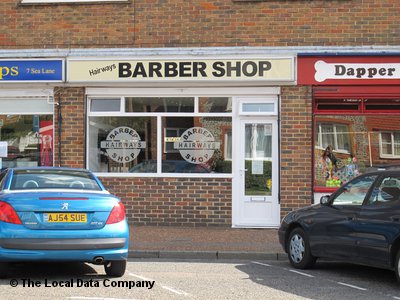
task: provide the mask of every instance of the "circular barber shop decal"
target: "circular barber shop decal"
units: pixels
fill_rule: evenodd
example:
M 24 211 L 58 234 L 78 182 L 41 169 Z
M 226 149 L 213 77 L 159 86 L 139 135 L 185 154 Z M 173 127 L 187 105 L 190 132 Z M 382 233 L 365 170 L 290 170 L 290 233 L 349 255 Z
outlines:
M 174 149 L 178 150 L 183 158 L 188 162 L 194 164 L 199 164 L 206 163 L 213 155 L 215 150 L 220 149 L 220 143 L 215 141 L 214 137 L 209 130 L 199 127 L 193 127 L 188 129 L 183 133 L 178 141 L 174 142 Z
M 146 142 L 141 140 L 139 134 L 133 129 L 129 127 L 122 126 L 114 129 L 109 132 L 105 141 L 101 141 L 101 148 L 106 150 L 106 152 L 111 159 L 119 163 L 126 163 L 134 160 L 139 154 L 142 149 L 146 148 Z

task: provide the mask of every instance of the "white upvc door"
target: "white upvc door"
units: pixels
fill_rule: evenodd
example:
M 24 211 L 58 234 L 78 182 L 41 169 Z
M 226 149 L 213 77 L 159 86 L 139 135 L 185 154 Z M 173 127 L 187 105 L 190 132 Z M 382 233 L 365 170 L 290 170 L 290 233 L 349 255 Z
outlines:
M 235 161 L 233 175 L 233 227 L 278 227 L 280 222 L 279 187 L 279 157 L 277 116 L 253 117 L 244 116 L 246 117 L 240 117 L 237 123 L 235 147 Z

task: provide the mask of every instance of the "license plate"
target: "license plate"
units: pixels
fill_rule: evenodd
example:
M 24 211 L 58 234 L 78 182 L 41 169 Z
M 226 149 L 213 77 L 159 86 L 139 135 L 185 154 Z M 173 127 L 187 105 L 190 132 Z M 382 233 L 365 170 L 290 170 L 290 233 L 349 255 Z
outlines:
M 45 213 L 44 216 L 44 222 L 51 223 L 86 223 L 87 221 L 87 214 L 85 213 Z

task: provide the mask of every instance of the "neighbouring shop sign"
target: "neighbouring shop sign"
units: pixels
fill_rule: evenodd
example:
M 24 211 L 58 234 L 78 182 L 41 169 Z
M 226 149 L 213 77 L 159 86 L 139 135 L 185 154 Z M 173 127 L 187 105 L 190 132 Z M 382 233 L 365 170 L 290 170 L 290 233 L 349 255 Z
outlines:
M 187 60 L 91 60 L 68 59 L 67 63 L 67 82 L 117 82 L 174 81 L 221 81 L 256 80 L 269 81 L 290 82 L 294 81 L 294 57 L 287 57 L 285 58 L 245 59 L 229 59 L 213 60 L 209 59 Z
M 365 85 L 374 84 L 400 84 L 400 57 L 390 56 L 337 56 L 333 57 L 329 56 L 303 57 L 298 57 L 298 84 L 317 85 L 342 84 L 340 85 L 353 84 Z
M 64 81 L 64 61 L 57 59 L 49 59 L 45 60 L 37 59 L 33 59 L 31 60 L 0 60 L 0 83 L 9 82 L 60 82 Z

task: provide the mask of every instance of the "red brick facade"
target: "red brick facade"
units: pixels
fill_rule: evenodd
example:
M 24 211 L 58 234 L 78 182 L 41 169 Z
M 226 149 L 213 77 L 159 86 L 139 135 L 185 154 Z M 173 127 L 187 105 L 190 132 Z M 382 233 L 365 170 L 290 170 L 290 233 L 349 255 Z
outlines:
M 283 216 L 292 210 L 312 203 L 313 196 L 311 183 L 312 173 L 312 158 L 311 154 L 312 144 L 312 114 L 311 87 L 286 87 L 282 89 L 281 110 L 281 185 L 281 215 Z
M 0 2 L 2 17 L 0 37 L 0 48 L 25 52 L 31 49 L 54 49 L 105 48 L 128 48 L 247 47 L 281 47 L 284 52 L 286 47 L 398 45 L 400 36 L 398 21 L 400 6 L 399 0 L 311 1 L 262 1 L 228 0 L 212 1 L 192 0 L 188 1 L 168 0 L 132 0 L 127 3 L 69 4 L 22 5 L 19 0 L 6 0 Z M 101 177 L 102 181 L 107 188 L 124 200 L 129 220 L 139 225 L 232 226 L 232 178 L 153 178 Z M 281 91 L 280 182 L 281 216 L 294 209 L 312 203 L 312 88 L 301 86 L 283 86 Z M 86 168 L 86 109 L 85 86 L 69 87 L 60 86 L 54 88 L 55 101 L 54 118 L 54 149 L 55 165 Z M 61 124 L 61 137 L 58 131 Z
M 2 48 L 26 49 L 33 48 L 60 48 L 129 47 L 141 48 L 145 47 L 203 47 L 218 46 L 222 47 L 247 46 L 278 46 L 282 47 L 307 45 L 326 46 L 398 45 L 399 36 L 398 25 L 398 17 L 400 10 L 400 4 L 397 0 L 313 1 L 239 1 L 226 0 L 212 1 L 192 0 L 188 1 L 170 0 L 163 1 L 151 0 L 132 0 L 127 3 L 111 4 L 107 3 L 70 5 L 21 5 L 19 0 L 5 0 L 0 3 L 2 18 L 0 44 Z

